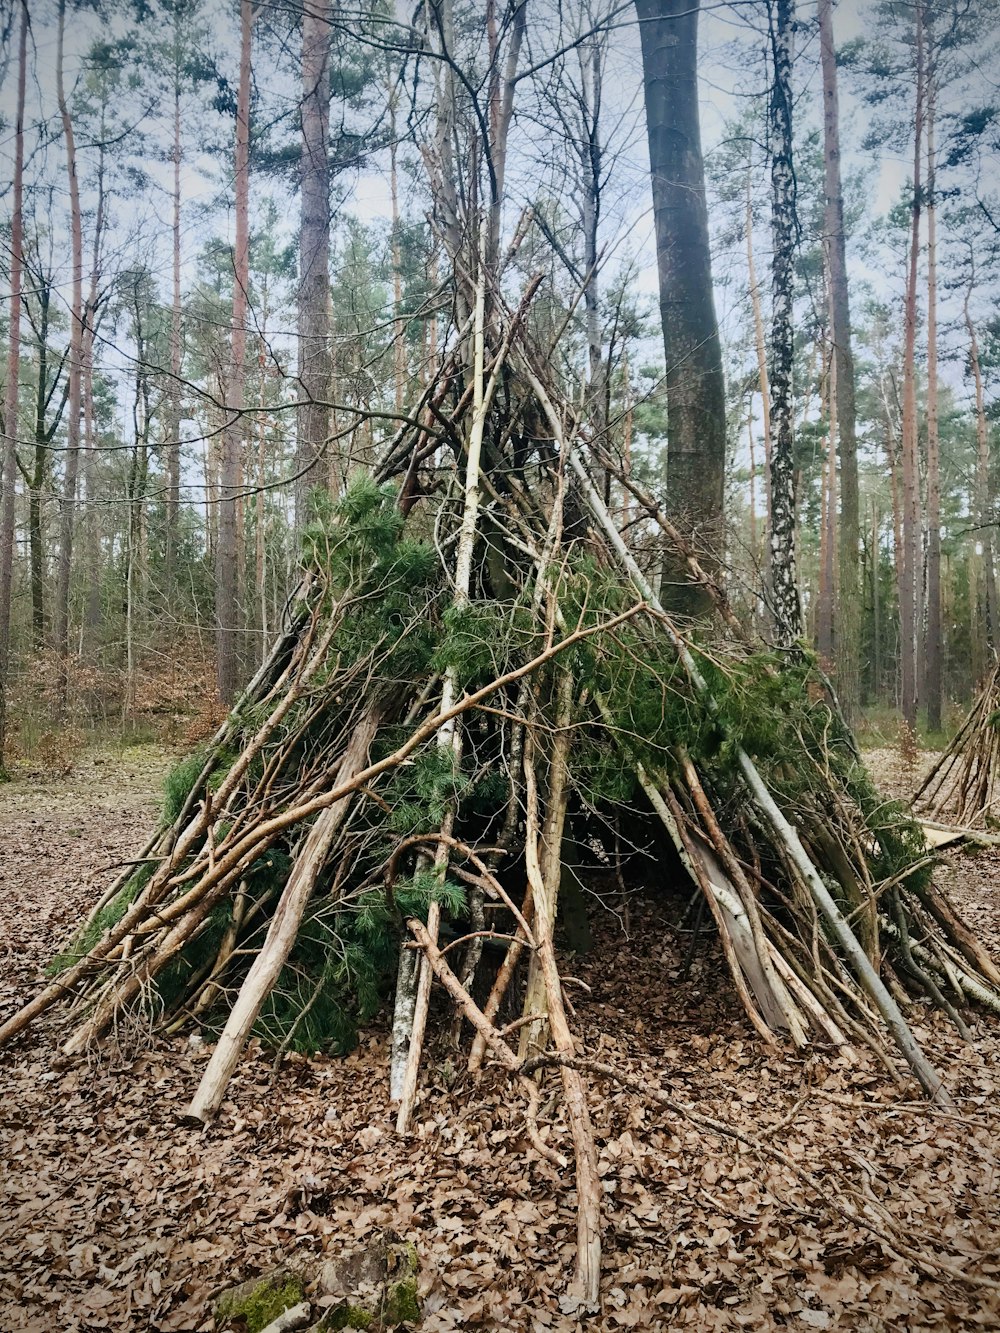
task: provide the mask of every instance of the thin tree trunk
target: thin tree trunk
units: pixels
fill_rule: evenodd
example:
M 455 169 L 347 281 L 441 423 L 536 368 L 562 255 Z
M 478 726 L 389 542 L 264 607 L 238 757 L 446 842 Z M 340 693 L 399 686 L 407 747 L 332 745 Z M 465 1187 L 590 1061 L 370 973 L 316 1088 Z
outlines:
M 977 577 L 970 575 L 970 606 L 977 609 L 982 604 L 984 625 L 979 634 L 973 636 L 977 670 L 974 686 L 980 686 L 988 668 L 989 650 L 995 647 L 997 639 L 997 591 L 994 564 L 989 480 L 990 446 L 978 336 L 970 311 L 970 302 L 974 279 L 973 269 L 964 299 L 964 319 L 969 340 L 969 357 L 975 388 L 977 455 L 974 490 L 973 512 L 978 529 L 973 551 L 976 563 L 981 562 Z M 976 547 L 981 547 L 981 556 L 976 555 Z
M 583 173 L 582 210 L 585 284 L 584 289 L 585 321 L 588 350 L 588 404 L 593 434 L 603 442 L 607 428 L 607 373 L 605 364 L 601 323 L 598 245 L 601 212 L 602 152 L 600 121 L 603 90 L 603 66 L 601 41 L 595 37 L 585 50 L 580 50 L 582 99 L 581 117 L 586 137 L 580 146 Z
M 300 188 L 301 211 L 299 245 L 300 273 L 298 300 L 298 319 L 301 404 L 298 410 L 296 457 L 296 523 L 301 527 L 305 520 L 309 490 L 330 478 L 336 488 L 344 482 L 338 459 L 328 458 L 326 469 L 317 467 L 330 445 L 331 344 L 329 155 L 331 0 L 311 0 L 303 9 L 301 59 L 302 78 Z
M 5 775 L 10 669 L 11 624 L 17 456 L 22 260 L 22 229 L 25 95 L 27 56 L 28 8 L 25 0 L 21 0 L 19 29 L 14 147 L 15 151 L 10 246 L 10 306 L 3 430 L 3 452 L 0 473 L 0 776 Z
M 240 587 L 241 554 L 237 538 L 237 508 L 241 482 L 241 447 L 243 427 L 247 301 L 249 274 L 249 128 L 252 26 L 254 16 L 251 0 L 240 0 L 241 29 L 240 72 L 237 104 L 234 178 L 236 221 L 231 346 L 231 360 L 225 393 L 227 421 L 221 437 L 220 488 L 216 558 L 216 633 L 218 697 L 223 704 L 231 703 L 236 693 L 239 673 Z
M 402 262 L 400 242 L 400 222 L 398 181 L 396 95 L 394 87 L 390 85 L 388 101 L 389 113 L 390 161 L 390 193 L 392 230 L 391 257 L 393 273 L 393 284 L 395 409 L 398 414 L 402 412 L 405 399 L 406 364 L 405 321 L 402 317 Z
M 937 277 L 937 244 L 935 190 L 935 152 L 934 129 L 935 97 L 934 75 L 932 71 L 928 74 L 927 97 L 927 277 L 928 308 L 927 315 L 927 552 L 927 595 L 924 681 L 928 730 L 935 732 L 941 731 L 943 698 L 942 666 L 943 644 L 941 581 L 941 491 L 938 413 Z
M 824 497 L 821 536 L 820 584 L 817 612 L 817 650 L 826 670 L 834 665 L 834 611 L 836 596 L 837 471 L 835 442 L 836 438 L 836 360 L 832 347 L 827 372 L 827 453 L 824 470 Z
M 903 407 L 901 441 L 903 484 L 902 511 L 902 567 L 899 574 L 901 685 L 901 708 L 905 722 L 912 728 L 917 724 L 917 651 L 919 559 L 920 518 L 915 361 L 917 314 L 917 279 L 922 201 L 921 170 L 925 96 L 923 25 L 923 0 L 916 0 L 916 98 L 914 130 L 914 169 L 909 260 L 904 313 Z
M 772 445 L 771 400 L 768 370 L 766 337 L 759 282 L 757 277 L 753 241 L 753 220 L 751 196 L 752 162 L 748 162 L 745 214 L 746 246 L 749 285 L 754 325 L 754 334 L 762 414 L 766 500 L 765 521 L 765 533 L 769 530 L 770 516 L 770 476 Z
M 176 566 L 179 525 L 182 334 L 181 273 L 181 165 L 182 159 L 179 6 L 175 13 L 174 56 L 174 114 L 172 156 L 173 162 L 173 199 L 172 240 L 173 244 L 172 303 L 170 341 L 170 365 L 169 412 L 167 430 L 167 483 L 165 501 L 165 589 L 168 605 L 173 602 L 176 590 Z
M 857 456 L 855 369 L 852 347 L 841 165 L 837 72 L 832 17 L 832 0 L 818 0 L 824 112 L 825 213 L 824 224 L 831 301 L 831 329 L 835 366 L 836 436 L 840 468 L 840 500 L 835 638 L 837 695 L 849 721 L 855 715 L 860 699 L 861 586 L 859 574 L 860 510 Z
M 106 104 L 102 102 L 97 172 L 97 199 L 91 255 L 91 264 L 85 320 L 83 356 L 83 381 L 84 483 L 86 503 L 84 528 L 86 579 L 87 585 L 84 618 L 84 638 L 92 649 L 97 640 L 102 614 L 100 578 L 100 511 L 97 506 L 97 444 L 95 436 L 94 375 L 94 345 L 98 312 L 101 251 L 105 222 L 105 170 Z
M 771 374 L 772 419 L 774 426 L 771 467 L 770 582 L 777 641 L 781 646 L 792 647 L 802 636 L 802 621 L 796 569 L 796 516 L 792 372 L 794 352 L 793 307 L 794 260 L 796 233 L 792 122 L 791 66 L 794 7 L 792 0 L 776 0 L 770 22 L 774 69 L 770 103 L 773 259 L 772 264 L 773 300 Z
M 719 570 L 723 539 L 726 426 L 723 368 L 712 284 L 707 210 L 698 112 L 697 43 L 699 0 L 635 0 L 640 27 L 665 361 L 665 382 L 668 410 L 667 515 L 686 537 L 709 572 Z M 694 614 L 711 613 L 711 600 L 703 589 L 690 584 L 685 564 L 669 559 L 664 569 L 663 590 L 668 609 Z
M 70 203 L 72 283 L 68 361 L 68 391 L 66 448 L 55 613 L 55 650 L 60 660 L 58 683 L 57 713 L 61 715 L 65 708 L 68 685 L 67 674 L 69 643 L 69 597 L 80 450 L 81 395 L 83 360 L 83 257 L 82 222 L 74 131 L 65 93 L 64 76 L 64 48 L 66 0 L 59 0 L 56 71 L 57 96 L 66 148 L 66 161 Z
M 877 502 L 873 501 L 872 512 L 872 609 L 873 623 L 872 646 L 872 699 L 877 705 L 881 699 L 883 672 L 882 668 L 881 619 L 881 589 L 880 571 L 881 567 L 880 520 Z

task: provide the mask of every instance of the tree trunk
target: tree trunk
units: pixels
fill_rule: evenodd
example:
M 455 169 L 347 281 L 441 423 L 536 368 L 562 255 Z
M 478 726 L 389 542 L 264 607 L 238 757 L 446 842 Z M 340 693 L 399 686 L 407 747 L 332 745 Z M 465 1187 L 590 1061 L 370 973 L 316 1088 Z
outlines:
M 330 0 L 312 0 L 303 8 L 301 57 L 302 75 L 300 189 L 300 276 L 298 300 L 299 370 L 302 402 L 298 409 L 296 459 L 296 522 L 300 528 L 305 522 L 309 489 L 322 484 L 327 476 L 345 481 L 333 458 L 325 470 L 315 466 L 330 447 L 331 326 L 330 293 L 330 180 L 328 150 L 330 109 L 330 81 L 329 70 L 331 27 Z
M 640 26 L 665 361 L 665 383 L 668 411 L 667 514 L 685 536 L 708 571 L 719 570 L 723 538 L 726 425 L 723 371 L 712 284 L 708 224 L 698 111 L 697 40 L 699 0 L 635 0 Z M 663 591 L 668 608 L 692 614 L 707 613 L 712 605 L 705 591 L 688 582 L 686 566 L 671 556 L 664 567 Z
M 0 776 L 5 775 L 9 681 L 17 453 L 22 260 L 22 209 L 23 201 L 24 117 L 27 53 L 28 9 L 26 0 L 21 0 L 19 31 L 14 145 L 15 149 L 10 246 L 10 305 L 3 430 L 3 452 L 0 473 Z
M 974 280 L 974 269 L 964 299 L 964 318 L 969 341 L 969 359 L 974 379 L 976 413 L 977 460 L 975 478 L 973 512 L 978 531 L 974 549 L 981 546 L 981 572 L 978 577 L 970 577 L 970 606 L 976 610 L 982 605 L 984 626 L 980 636 L 974 637 L 975 657 L 978 673 L 973 685 L 978 688 L 982 683 L 990 656 L 989 650 L 995 647 L 997 639 L 997 592 L 994 565 L 989 476 L 990 449 L 988 424 L 986 415 L 983 378 L 977 332 L 970 311 L 970 301 Z M 982 645 L 975 644 L 978 637 L 982 639 Z M 978 586 L 981 579 L 984 587 Z
M 397 101 L 396 90 L 390 75 L 388 94 L 390 153 L 390 195 L 392 231 L 391 256 L 393 275 L 394 354 L 395 408 L 397 414 L 401 414 L 404 406 L 406 385 L 406 322 L 402 316 L 402 260 L 400 242 L 400 226 L 397 148 Z
M 836 589 L 837 509 L 837 469 L 835 444 L 837 427 L 836 406 L 836 360 L 832 347 L 827 372 L 827 454 L 824 470 L 824 495 L 821 524 L 821 547 L 819 593 L 817 601 L 817 650 L 825 670 L 832 668 L 835 662 L 834 649 Z
M 102 103 L 100 139 L 97 170 L 97 197 L 91 255 L 91 264 L 84 330 L 82 399 L 85 472 L 84 481 L 86 503 L 84 528 L 86 580 L 86 599 L 84 615 L 84 638 L 92 650 L 96 643 L 102 615 L 100 579 L 100 538 L 101 512 L 96 503 L 98 458 L 95 434 L 94 377 L 94 346 L 99 300 L 99 280 L 102 242 L 105 222 L 105 170 L 106 106 Z
M 172 156 L 173 162 L 173 206 L 172 229 L 173 255 L 171 328 L 170 333 L 170 367 L 169 410 L 167 430 L 167 480 L 165 504 L 165 593 L 169 606 L 173 602 L 176 589 L 176 563 L 179 525 L 182 334 L 181 271 L 181 101 L 179 7 L 175 12 L 174 52 L 175 59 L 174 82 L 174 114 Z
M 225 389 L 227 422 L 221 436 L 220 485 L 216 555 L 216 607 L 217 689 L 221 703 L 231 704 L 236 692 L 239 673 L 240 587 L 241 552 L 237 541 L 237 508 L 241 482 L 241 445 L 243 426 L 247 300 L 249 273 L 249 125 L 253 10 L 251 0 L 240 0 L 241 34 L 240 70 L 236 122 L 235 163 L 235 208 L 236 220 L 231 348 L 231 361 Z
M 792 374 L 794 351 L 793 312 L 794 259 L 796 238 L 795 185 L 793 162 L 791 67 L 794 8 L 792 0 L 777 0 L 770 21 L 774 69 L 770 101 L 773 263 L 772 268 L 773 303 L 770 377 L 774 436 L 772 444 L 770 552 L 770 584 L 777 642 L 784 647 L 792 647 L 803 634 L 796 568 L 796 512 Z
M 901 708 L 905 722 L 913 729 L 917 719 L 917 646 L 920 533 L 920 507 L 915 359 L 917 314 L 917 286 L 922 198 L 921 174 L 925 87 L 924 82 L 923 1 L 918 0 L 916 7 L 916 90 L 913 193 L 909 261 L 904 314 L 903 406 L 901 440 L 903 484 L 902 513 L 902 567 L 899 574 L 901 687 Z
M 927 591 L 924 686 L 928 730 L 940 732 L 942 723 L 942 665 L 941 536 L 941 491 L 938 407 L 937 290 L 937 254 L 935 188 L 934 105 L 935 99 L 933 71 L 928 74 L 927 97 L 927 372 Z
M 837 440 L 840 469 L 840 498 L 838 564 L 839 582 L 835 624 L 836 674 L 839 701 L 849 720 L 856 714 L 860 699 L 861 586 L 859 572 L 860 510 L 857 455 L 855 371 L 852 348 L 840 149 L 837 74 L 832 19 L 832 0 L 818 0 L 824 106 L 825 234 L 831 301 L 831 328 L 835 365 Z
M 65 708 L 67 691 L 67 659 L 69 648 L 69 598 L 80 448 L 81 395 L 83 364 L 83 260 L 82 221 L 73 126 L 65 94 L 64 77 L 64 48 L 66 0 L 59 0 L 56 71 L 57 95 L 66 147 L 66 158 L 70 205 L 72 282 L 68 360 L 68 411 L 64 478 L 55 613 L 55 650 L 60 659 L 58 685 L 57 713 L 61 715 Z
M 746 245 L 749 287 L 753 314 L 755 343 L 762 414 L 766 500 L 765 521 L 765 531 L 769 531 L 770 513 L 770 475 L 772 442 L 770 389 L 767 362 L 766 338 L 759 284 L 756 270 L 753 241 L 753 220 L 751 196 L 752 162 L 748 162 L 745 215 Z
M 584 288 L 585 321 L 588 350 L 588 404 L 593 434 L 604 443 L 607 429 L 607 373 L 605 364 L 600 309 L 598 242 L 601 211 L 602 149 L 600 130 L 600 115 L 602 100 L 603 64 L 601 42 L 595 37 L 581 53 L 581 114 L 585 137 L 580 146 L 583 181 L 582 209 L 585 283 Z

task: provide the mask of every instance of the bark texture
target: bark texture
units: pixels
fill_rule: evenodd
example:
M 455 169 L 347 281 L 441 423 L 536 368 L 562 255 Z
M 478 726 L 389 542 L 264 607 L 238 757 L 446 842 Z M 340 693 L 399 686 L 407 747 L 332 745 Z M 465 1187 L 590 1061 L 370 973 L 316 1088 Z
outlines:
M 69 649 L 69 597 L 80 450 L 81 396 L 83 368 L 84 318 L 83 305 L 83 250 L 81 209 L 74 130 L 65 92 L 64 71 L 64 51 L 66 0 L 60 0 L 58 15 L 57 61 L 57 96 L 65 144 L 68 189 L 70 202 L 72 279 L 68 360 L 68 391 L 65 465 L 60 523 L 60 541 L 58 561 L 55 618 L 55 649 L 62 660 L 59 672 L 57 705 L 60 713 L 65 706 L 67 689 L 66 660 Z
M 925 74 L 922 3 L 918 0 L 916 8 L 916 64 L 913 193 L 909 258 L 904 311 L 904 349 L 901 448 L 902 462 L 901 561 L 898 565 L 901 678 L 901 711 L 908 726 L 915 727 L 918 703 L 917 652 L 921 516 L 918 461 L 918 429 L 915 366 L 918 266 L 922 204 L 922 150 L 925 109 Z
M 838 87 L 831 0 L 819 0 L 818 9 L 823 87 L 826 256 L 830 288 L 831 334 L 833 344 L 837 445 L 840 471 L 839 488 L 838 595 L 835 618 L 836 677 L 840 701 L 848 720 L 855 714 L 860 701 L 860 671 L 861 593 L 859 548 L 860 544 L 860 511 L 857 456 L 855 371 L 852 344 L 841 167 Z
M 301 61 L 302 75 L 300 188 L 301 208 L 299 258 L 300 272 L 298 302 L 299 370 L 302 403 L 298 410 L 296 464 L 296 517 L 300 527 L 304 520 L 309 489 L 338 474 L 338 469 L 316 467 L 329 447 L 330 426 L 331 344 L 329 155 L 331 6 L 328 0 L 318 0 L 303 8 Z
M 230 703 L 235 696 L 239 673 L 240 591 L 237 513 L 242 477 L 241 459 L 245 382 L 245 362 L 249 269 L 249 129 L 253 9 L 250 0 L 241 0 L 240 72 L 237 105 L 234 172 L 235 190 L 235 225 L 234 278 L 230 363 L 226 387 L 226 424 L 221 436 L 220 487 L 216 552 L 216 614 L 217 690 L 221 702 Z
M 710 571 L 719 568 L 723 533 L 726 432 L 723 368 L 714 301 L 698 107 L 697 58 L 698 3 L 687 0 L 636 0 L 640 29 L 666 371 L 665 380 L 668 409 L 667 511 Z M 663 592 L 669 609 L 697 614 L 710 609 L 704 591 L 689 584 L 683 563 L 670 556 L 665 563 Z
M 10 641 L 14 537 L 18 390 L 20 365 L 20 322 L 22 266 L 22 228 L 25 88 L 26 82 L 28 13 L 26 0 L 22 0 L 19 25 L 15 130 L 15 162 L 12 186 L 12 210 L 10 252 L 10 310 L 4 407 L 2 467 L 0 471 L 0 776 L 5 770 L 10 654 Z
M 771 409 L 773 435 L 771 464 L 770 585 L 777 643 L 790 648 L 803 635 L 796 567 L 796 508 L 792 376 L 794 349 L 793 310 L 794 255 L 796 242 L 795 181 L 793 160 L 791 67 L 794 8 L 792 0 L 776 0 L 771 17 L 773 72 L 770 105 L 773 258 L 772 263 Z
M 924 689 L 928 730 L 940 731 L 942 723 L 943 666 L 941 567 L 941 485 L 938 396 L 937 296 L 937 234 L 935 196 L 934 83 L 932 71 L 928 81 L 927 112 L 927 381 L 926 422 L 927 426 L 926 478 L 927 492 L 927 597 L 924 661 Z

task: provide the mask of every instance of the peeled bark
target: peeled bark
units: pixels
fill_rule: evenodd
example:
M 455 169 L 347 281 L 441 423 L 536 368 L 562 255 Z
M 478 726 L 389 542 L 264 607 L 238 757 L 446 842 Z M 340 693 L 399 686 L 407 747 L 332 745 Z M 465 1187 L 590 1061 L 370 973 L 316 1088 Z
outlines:
M 300 186 L 301 213 L 299 243 L 300 279 L 298 297 L 299 376 L 302 401 L 297 413 L 296 478 L 296 520 L 299 526 L 305 522 L 308 492 L 328 477 L 344 480 L 331 458 L 325 468 L 317 466 L 329 447 L 330 427 L 331 354 L 329 149 L 331 0 L 312 0 L 303 7 L 301 61 L 302 78 Z
M 303 850 L 298 854 L 263 944 L 248 973 L 187 1113 L 203 1122 L 212 1119 L 219 1108 L 250 1031 L 281 972 L 295 942 L 302 917 L 352 802 L 350 794 L 324 809 L 311 828 Z M 378 711 L 372 707 L 356 728 L 333 779 L 333 786 L 353 780 L 366 765 L 368 752 L 378 727 Z
M 26 0 L 21 0 L 18 52 L 15 128 L 15 160 L 12 187 L 12 209 L 10 251 L 10 309 L 4 407 L 2 466 L 0 470 L 0 776 L 5 772 L 9 675 L 17 456 L 18 406 L 22 262 L 22 230 L 25 88 L 26 84 L 28 10 Z
M 665 383 L 668 411 L 667 512 L 711 572 L 719 568 L 723 536 L 726 435 L 724 379 L 712 284 L 708 222 L 698 112 L 697 50 L 698 0 L 635 0 L 640 26 L 665 361 Z M 663 593 L 669 608 L 691 614 L 707 613 L 711 606 L 702 589 L 689 585 L 684 565 L 667 556 L 664 564 Z
M 793 310 L 794 261 L 796 232 L 792 121 L 791 67 L 794 6 L 791 0 L 776 0 L 772 24 L 773 79 L 770 103 L 773 259 L 772 263 L 771 412 L 774 432 L 771 465 L 770 586 L 777 641 L 783 647 L 792 647 L 802 636 L 802 623 L 796 567 L 796 512 L 792 374 L 794 351 Z

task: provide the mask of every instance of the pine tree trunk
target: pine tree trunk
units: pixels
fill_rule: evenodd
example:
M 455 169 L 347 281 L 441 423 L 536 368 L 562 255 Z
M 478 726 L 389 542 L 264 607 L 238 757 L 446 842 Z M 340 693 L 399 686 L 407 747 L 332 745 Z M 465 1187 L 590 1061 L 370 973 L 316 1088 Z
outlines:
M 838 556 L 838 590 L 835 627 L 836 673 L 839 700 L 849 720 L 854 716 L 860 701 L 861 588 L 859 567 L 860 511 L 857 454 L 855 373 L 852 345 L 842 184 L 836 59 L 832 20 L 832 0 L 818 0 L 824 106 L 825 234 L 831 301 L 831 329 L 835 361 L 837 440 L 840 470 L 840 503 Z
M 64 77 L 64 48 L 66 0 L 59 0 L 56 72 L 57 95 L 66 147 L 66 159 L 70 206 L 72 282 L 68 360 L 68 411 L 55 612 L 55 650 L 60 659 L 58 683 L 57 715 L 65 710 L 67 690 L 67 660 L 69 649 L 69 597 L 80 450 L 81 392 L 83 364 L 83 259 L 82 222 L 74 131 L 65 94 Z
M 927 407 L 927 592 L 925 656 L 925 693 L 928 729 L 933 732 L 941 731 L 942 722 L 942 665 L 941 540 L 941 490 L 938 415 L 937 283 L 937 248 L 936 227 L 934 119 L 935 91 L 933 73 L 928 76 L 927 103 Z
M 5 774 L 9 691 L 13 568 L 15 525 L 15 493 L 17 466 L 18 398 L 20 363 L 20 328 L 21 314 L 24 117 L 27 57 L 28 8 L 25 0 L 21 0 L 18 45 L 14 147 L 15 155 L 13 180 L 9 270 L 10 306 L 3 429 L 3 451 L 0 470 L 0 775 Z
M 216 557 L 216 622 L 217 688 L 220 701 L 228 705 L 235 697 L 239 673 L 240 591 L 241 553 L 237 538 L 237 511 L 241 480 L 241 449 L 243 430 L 247 304 L 249 273 L 249 129 L 252 25 L 253 15 L 251 0 L 241 0 L 241 49 L 236 124 L 234 185 L 236 223 L 230 368 L 226 385 L 226 424 L 221 436 L 220 487 Z
M 699 0 L 635 0 L 640 27 L 665 361 L 665 384 L 668 412 L 668 445 L 666 511 L 709 571 L 719 570 L 723 540 L 726 429 L 724 379 L 712 284 L 708 223 L 698 109 L 697 48 Z M 705 590 L 690 583 L 684 563 L 670 555 L 664 566 L 663 590 L 668 609 L 691 614 L 709 613 L 711 605 Z
M 794 260 L 796 233 L 792 122 L 791 66 L 794 7 L 792 0 L 776 0 L 771 21 L 772 50 L 774 67 L 770 103 L 773 259 L 772 264 L 773 303 L 770 377 L 774 436 L 772 446 L 771 483 L 770 586 L 778 644 L 791 648 L 803 634 L 796 568 L 796 518 L 792 372 L 794 352 L 793 309 Z
M 902 438 L 902 565 L 899 575 L 901 685 L 901 709 L 905 721 L 912 728 L 916 726 L 918 704 L 917 641 L 919 593 L 921 513 L 918 460 L 918 435 L 915 360 L 917 315 L 917 289 L 922 193 L 921 177 L 925 87 L 924 82 L 923 1 L 918 0 L 916 8 L 916 97 L 914 139 L 914 169 L 909 262 L 904 311 L 904 344 Z
M 985 407 L 984 385 L 977 332 L 970 311 L 970 301 L 974 279 L 974 270 L 964 299 L 964 319 L 969 340 L 969 359 L 974 378 L 976 415 L 977 459 L 975 477 L 973 510 L 977 527 L 976 545 L 981 546 L 979 578 L 970 577 L 970 605 L 977 609 L 982 605 L 984 625 L 979 635 L 974 635 L 974 647 L 978 647 L 974 686 L 980 686 L 987 667 L 989 652 L 997 643 L 997 594 L 994 562 L 989 479 L 990 451 L 989 429 Z M 970 556 L 970 569 L 974 562 Z
M 817 613 L 817 651 L 825 669 L 833 668 L 834 662 L 834 610 L 836 599 L 837 472 L 835 442 L 836 438 L 836 359 L 832 347 L 827 372 L 827 453 L 824 469 L 824 500 L 822 511 L 820 573 Z
M 330 447 L 331 356 L 329 151 L 331 0 L 316 0 L 303 8 L 301 59 L 302 85 L 301 120 L 300 196 L 301 208 L 299 247 L 300 274 L 298 300 L 299 372 L 302 402 L 298 410 L 296 458 L 296 522 L 301 527 L 305 520 L 309 490 L 329 478 L 339 486 L 344 480 L 338 459 L 328 458 L 324 469 L 316 466 Z

